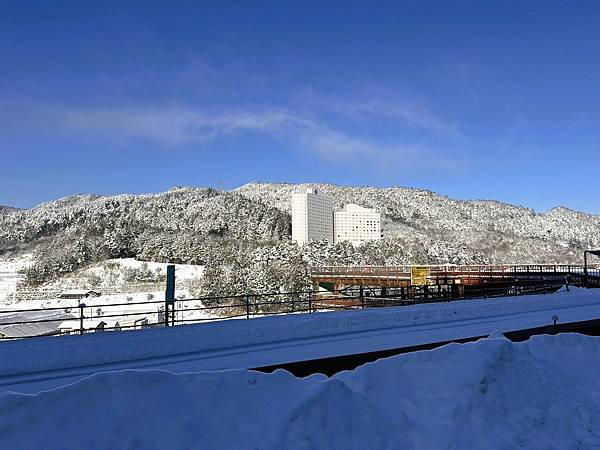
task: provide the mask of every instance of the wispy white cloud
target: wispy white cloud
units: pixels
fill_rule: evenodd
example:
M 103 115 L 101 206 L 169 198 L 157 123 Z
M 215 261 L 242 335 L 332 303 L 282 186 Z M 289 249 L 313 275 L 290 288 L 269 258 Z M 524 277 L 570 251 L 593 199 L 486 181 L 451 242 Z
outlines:
M 460 162 L 449 158 L 425 145 L 416 145 L 399 142 L 392 145 L 379 142 L 376 137 L 353 132 L 328 118 L 332 112 L 339 117 L 355 120 L 364 120 L 370 117 L 383 118 L 400 122 L 405 126 L 424 128 L 444 133 L 453 134 L 455 130 L 422 109 L 375 103 L 346 104 L 340 103 L 329 103 L 327 114 L 317 108 L 307 111 L 301 109 L 266 107 L 212 111 L 178 105 L 156 108 L 129 107 L 90 109 L 70 109 L 62 112 L 61 128 L 67 133 L 90 134 L 115 140 L 126 144 L 131 139 L 148 140 L 169 147 L 193 143 L 206 143 L 224 137 L 238 136 L 250 132 L 259 133 L 275 139 L 282 143 L 282 147 L 294 147 L 317 156 L 325 160 L 346 163 L 368 162 L 381 165 L 401 163 L 409 163 L 419 165 L 428 164 L 430 168 L 455 168 Z
M 204 142 L 235 133 L 246 131 L 255 131 L 271 134 L 293 122 L 293 118 L 284 111 L 273 109 L 266 109 L 259 111 L 233 111 L 222 113 L 211 113 L 183 107 L 169 107 L 165 108 L 120 108 L 85 110 L 70 110 L 65 112 L 62 126 L 65 131 L 70 131 L 100 134 L 116 140 L 143 139 L 155 141 L 168 145 L 174 145 L 191 142 Z
M 342 117 L 358 122 L 386 120 L 401 127 L 416 128 L 428 132 L 456 137 L 461 135 L 459 124 L 455 121 L 443 116 L 429 108 L 425 102 L 406 93 L 398 93 L 391 90 L 382 89 L 371 90 L 369 95 L 364 94 L 352 96 L 350 100 L 348 96 L 340 97 L 325 95 L 310 90 L 302 91 L 298 94 L 299 101 L 313 109 L 325 112 L 330 112 Z
M 447 120 L 442 119 L 423 106 L 417 103 L 405 102 L 401 104 L 378 102 L 380 101 L 373 101 L 360 103 L 334 102 L 329 104 L 338 114 L 347 116 L 357 120 L 364 120 L 366 116 L 377 120 L 381 118 L 397 122 L 406 126 L 420 128 L 427 131 L 452 135 L 459 135 L 459 133 L 457 125 Z

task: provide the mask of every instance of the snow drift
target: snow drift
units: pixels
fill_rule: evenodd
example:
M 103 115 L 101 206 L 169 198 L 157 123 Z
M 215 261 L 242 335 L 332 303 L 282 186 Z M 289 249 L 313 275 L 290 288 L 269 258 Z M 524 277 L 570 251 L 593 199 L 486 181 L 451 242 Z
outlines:
M 17 341 L 0 342 L 0 392 L 9 391 L 33 393 L 71 383 L 95 373 L 128 369 L 163 369 L 178 373 L 232 369 L 248 369 L 292 362 L 442 342 L 487 335 L 492 330 L 508 331 L 547 326 L 552 323 L 552 315 L 559 315 L 561 324 L 600 318 L 600 298 L 594 290 L 572 289 L 552 295 L 458 301 L 402 307 L 264 317 L 250 320 L 232 320 L 164 328 L 155 328 L 136 331 L 93 333 L 77 336 L 52 337 Z
M 0 448 L 80 449 L 85 448 L 143 448 L 147 449 L 182 448 L 338 448 L 342 449 L 421 448 L 452 449 L 462 448 L 495 449 L 523 447 L 548 449 L 589 448 L 600 446 L 600 338 L 571 334 L 554 336 L 537 336 L 524 343 L 513 343 L 498 335 L 470 344 L 452 344 L 430 351 L 417 352 L 381 360 L 329 378 L 319 375 L 299 379 L 284 371 L 266 374 L 249 371 L 204 372 L 179 374 L 153 370 L 101 373 L 67 386 L 33 395 L 9 393 L 0 395 Z

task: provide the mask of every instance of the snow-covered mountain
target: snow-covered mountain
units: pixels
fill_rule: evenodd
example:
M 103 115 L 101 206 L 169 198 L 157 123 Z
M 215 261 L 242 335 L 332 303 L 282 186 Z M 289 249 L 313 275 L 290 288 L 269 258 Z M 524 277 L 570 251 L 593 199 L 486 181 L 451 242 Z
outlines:
M 430 256 L 439 249 L 436 259 L 441 262 L 446 262 L 461 254 L 468 260 L 475 262 L 579 262 L 583 249 L 600 245 L 600 216 L 573 211 L 562 207 L 555 208 L 545 214 L 537 213 L 530 209 L 495 201 L 473 201 L 455 200 L 429 191 L 399 187 L 384 188 L 360 187 L 346 187 L 329 184 L 285 184 L 251 183 L 237 189 L 236 192 L 253 199 L 258 199 L 289 213 L 291 193 L 316 188 L 333 198 L 338 208 L 345 203 L 354 203 L 381 211 L 383 215 L 383 233 L 386 240 L 393 242 L 411 240 L 419 240 L 425 243 Z
M 301 285 L 307 266 L 321 264 L 477 263 L 579 263 L 585 248 L 600 246 L 600 217 L 559 207 L 543 215 L 523 207 L 492 201 L 472 201 L 456 200 L 428 191 L 399 187 L 383 188 L 338 186 L 329 184 L 287 184 L 251 183 L 229 192 L 222 192 L 207 188 L 177 188 L 161 194 L 105 196 L 84 195 L 74 196 L 43 204 L 28 210 L 14 210 L 0 216 L 0 257 L 33 251 L 36 262 L 29 270 L 27 279 L 30 284 L 43 283 L 90 264 L 110 258 L 133 257 L 144 260 L 199 264 L 206 265 L 206 283 L 198 289 L 201 293 L 273 290 L 273 286 L 289 289 Z M 382 211 L 384 240 L 355 248 L 348 243 L 313 243 L 301 249 L 291 243 L 290 195 L 308 188 L 316 188 L 332 197 L 339 208 L 345 203 L 354 203 Z
M 13 207 L 2 205 L 0 205 L 0 214 L 2 214 L 10 212 L 15 211 L 18 209 Z
M 394 238 L 410 229 L 414 233 L 432 235 L 437 231 L 448 233 L 476 233 L 503 234 L 535 239 L 549 240 L 564 245 L 579 245 L 586 246 L 600 243 L 600 216 L 578 212 L 562 207 L 555 208 L 546 214 L 539 214 L 530 209 L 500 202 L 479 200 L 473 201 L 455 200 L 429 191 L 399 187 L 382 188 L 362 187 L 346 187 L 329 184 L 285 184 L 251 183 L 236 189 L 236 192 L 253 199 L 258 199 L 289 213 L 291 208 L 290 197 L 293 192 L 301 192 L 309 188 L 315 188 L 332 197 L 338 208 L 347 203 L 354 203 L 381 211 L 387 224 L 383 231 L 386 237 Z
M 289 215 L 265 204 L 234 193 L 220 192 L 207 188 L 180 188 L 156 195 L 122 195 L 109 197 L 88 195 L 73 196 L 42 204 L 33 209 L 16 211 L 0 216 L 0 254 L 10 255 L 33 251 L 37 262 L 29 269 L 27 278 L 30 283 L 44 282 L 92 263 L 110 258 L 135 257 L 146 260 L 181 262 L 201 264 L 210 259 L 223 259 L 229 249 L 243 248 L 250 243 L 254 246 L 289 238 L 291 226 Z

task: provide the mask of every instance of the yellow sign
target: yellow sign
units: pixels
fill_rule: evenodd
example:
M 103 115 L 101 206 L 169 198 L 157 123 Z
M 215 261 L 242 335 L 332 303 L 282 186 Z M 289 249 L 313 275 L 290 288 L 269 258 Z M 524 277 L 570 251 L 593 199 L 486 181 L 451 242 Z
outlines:
M 430 274 L 430 270 L 429 266 L 411 266 L 411 285 L 428 285 L 428 277 Z

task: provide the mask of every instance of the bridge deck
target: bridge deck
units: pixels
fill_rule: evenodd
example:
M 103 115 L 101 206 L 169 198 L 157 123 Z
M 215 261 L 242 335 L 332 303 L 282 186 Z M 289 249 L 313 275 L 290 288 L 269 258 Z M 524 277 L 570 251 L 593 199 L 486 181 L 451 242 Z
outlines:
M 312 271 L 311 277 L 314 284 L 327 283 L 339 286 L 407 287 L 426 284 L 431 285 L 446 284 L 479 285 L 494 282 L 521 280 L 564 280 L 568 277 L 571 284 L 583 284 L 585 276 L 584 267 L 575 265 L 470 265 L 458 266 L 450 265 L 414 266 L 425 270 L 427 282 L 415 283 L 412 274 L 412 266 L 330 266 L 318 268 Z M 600 287 L 600 266 L 588 267 L 588 283 L 590 287 Z

